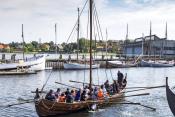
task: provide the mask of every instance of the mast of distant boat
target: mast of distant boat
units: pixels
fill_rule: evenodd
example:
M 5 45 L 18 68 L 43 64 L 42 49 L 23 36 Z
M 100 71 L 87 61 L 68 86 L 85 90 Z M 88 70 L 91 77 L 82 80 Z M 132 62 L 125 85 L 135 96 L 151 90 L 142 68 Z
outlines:
M 151 42 L 152 30 L 152 22 L 150 20 L 150 36 L 149 49 L 149 58 L 151 55 L 151 48 L 152 50 L 151 46 Z
M 55 54 L 57 54 L 57 22 L 55 25 Z
M 79 30 L 80 22 L 80 18 L 79 7 L 78 9 L 78 16 L 77 29 L 77 60 L 78 62 L 79 50 Z
M 22 43 L 23 47 L 23 61 L 25 59 L 24 52 L 24 43 L 25 45 L 24 40 L 23 27 L 23 23 L 22 25 L 22 37 L 23 45 Z
M 108 36 L 107 27 L 106 30 L 106 61 L 108 57 L 107 56 L 108 50 L 108 46 L 107 39 L 108 41 Z
M 144 54 L 144 40 L 145 36 L 144 38 L 144 33 L 142 33 L 142 55 L 141 56 L 145 55 Z
M 126 62 L 127 54 L 126 45 L 127 47 L 128 34 L 128 23 L 127 23 L 126 36 L 126 37 L 124 45 L 125 57 L 125 64 Z

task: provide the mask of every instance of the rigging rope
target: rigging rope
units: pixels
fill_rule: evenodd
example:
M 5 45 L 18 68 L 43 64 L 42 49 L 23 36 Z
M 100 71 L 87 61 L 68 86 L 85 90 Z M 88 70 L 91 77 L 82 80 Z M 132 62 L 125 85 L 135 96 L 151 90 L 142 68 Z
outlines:
M 67 44 L 72 34 L 75 29 L 78 22 L 78 20 L 77 20 L 69 36 L 66 42 Z M 79 18 L 81 16 L 88 2 L 88 0 L 87 0 L 84 5 L 83 8 L 80 13 Z
M 49 75 L 46 81 L 41 90 L 41 92 L 42 92 L 47 83 L 50 78 L 51 74 L 52 74 L 53 70 L 52 70 Z

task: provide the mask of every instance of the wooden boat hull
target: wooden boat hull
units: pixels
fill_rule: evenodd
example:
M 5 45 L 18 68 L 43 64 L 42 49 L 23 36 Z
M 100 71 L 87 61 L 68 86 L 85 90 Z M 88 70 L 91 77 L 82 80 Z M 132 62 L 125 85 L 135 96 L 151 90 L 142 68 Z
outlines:
M 169 89 L 168 82 L 168 78 L 166 78 L 166 91 L 167 99 L 169 106 L 170 109 L 174 116 L 175 116 L 175 94 Z
M 79 111 L 84 110 L 88 108 L 88 106 L 86 102 L 82 102 L 68 103 L 59 103 L 43 99 L 40 100 L 35 102 L 35 106 L 37 113 L 40 117 L 51 116 L 60 115 L 72 113 Z
M 110 105 L 114 102 L 120 102 L 118 101 L 122 100 L 123 94 L 124 96 L 123 90 L 122 92 L 111 96 L 109 98 L 100 100 L 92 101 L 88 101 L 88 105 L 90 105 L 90 106 L 94 104 L 94 103 L 98 105 L 98 107 L 107 106 L 105 105 Z
M 95 101 L 91 100 L 79 102 L 69 103 L 60 103 L 52 101 L 47 100 L 45 99 L 41 99 L 37 101 L 35 101 L 35 106 L 37 114 L 41 117 L 50 116 L 62 115 L 76 112 L 81 111 L 88 109 L 90 109 L 93 104 L 97 104 L 99 106 L 104 106 L 112 103 L 108 103 L 110 102 L 116 102 L 120 100 L 121 100 L 122 96 L 124 93 L 120 92 L 122 93 L 120 93 L 113 95 L 106 100 L 104 99 Z

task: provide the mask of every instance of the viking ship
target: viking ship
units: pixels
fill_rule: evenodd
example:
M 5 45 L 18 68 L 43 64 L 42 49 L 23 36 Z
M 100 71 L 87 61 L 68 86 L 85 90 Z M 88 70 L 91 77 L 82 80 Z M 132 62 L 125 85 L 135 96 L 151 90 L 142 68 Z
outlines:
M 170 109 L 174 116 L 175 116 L 175 95 L 170 89 L 168 85 L 168 77 L 166 77 L 166 91 L 167 99 L 169 106 Z
M 86 110 L 89 109 L 91 109 L 91 107 L 93 104 L 97 104 L 99 107 L 102 106 L 109 104 L 112 102 L 115 102 L 121 100 L 121 98 L 123 95 L 123 91 L 120 91 L 120 93 L 118 93 L 109 97 L 107 102 L 105 99 L 99 100 L 93 101 L 95 100 L 90 100 L 77 102 L 69 103 L 62 102 L 50 101 L 46 99 L 43 99 L 35 100 L 35 106 L 37 114 L 41 117 L 50 116 L 61 115 L 73 113 Z
M 104 105 L 107 102 L 108 102 L 108 103 L 113 101 L 120 100 L 123 94 L 124 94 L 123 91 L 125 89 L 123 89 L 118 93 L 113 95 L 108 98 L 108 101 L 105 99 L 97 100 L 95 101 L 91 99 L 85 100 L 87 101 L 82 101 L 70 103 L 62 102 L 50 101 L 45 99 L 40 96 L 38 91 L 36 90 L 35 102 L 35 106 L 37 114 L 40 116 L 51 116 L 62 115 L 70 113 L 72 113 L 84 110 L 90 109 L 90 107 L 94 104 L 98 104 L 96 105 L 100 106 Z M 93 14 L 92 8 L 93 4 L 93 0 L 89 0 L 90 12 L 90 64 L 89 68 L 90 72 L 90 76 L 89 89 L 92 89 L 92 12 Z M 44 88 L 42 88 L 41 93 L 43 89 Z

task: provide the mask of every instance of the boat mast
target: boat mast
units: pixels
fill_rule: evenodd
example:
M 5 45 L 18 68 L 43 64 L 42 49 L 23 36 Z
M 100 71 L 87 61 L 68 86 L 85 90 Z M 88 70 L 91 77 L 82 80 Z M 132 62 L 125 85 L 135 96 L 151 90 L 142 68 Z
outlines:
M 126 36 L 124 44 L 124 48 L 125 58 L 125 62 L 126 64 L 127 53 L 126 49 L 128 37 L 128 24 L 127 22 L 127 26 L 126 29 L 127 27 L 126 32 Z
M 167 25 L 167 21 L 166 23 L 165 36 L 164 44 L 163 45 L 163 51 L 165 55 L 164 56 L 166 59 L 166 53 L 165 46 L 167 45 L 166 42 L 166 41 L 168 37 L 168 32 Z
M 168 31 L 167 27 L 167 23 L 166 21 L 166 26 L 165 33 L 165 37 L 166 41 L 168 37 L 168 32 L 166 31 Z
M 152 29 L 152 22 L 150 20 L 150 36 L 149 49 L 149 56 L 151 56 L 151 41 Z
M 77 30 L 77 60 L 78 62 L 79 50 L 79 30 L 80 21 L 79 17 L 80 19 L 79 9 L 78 7 L 78 17 Z
M 89 87 L 91 92 L 92 84 L 92 19 L 93 7 L 92 9 L 93 4 L 93 0 L 89 0 L 90 14 L 90 80 Z
M 23 61 L 25 59 L 24 52 L 24 40 L 23 27 L 23 23 L 22 26 L 22 37 L 23 45 L 22 43 L 23 47 Z
M 108 47 L 107 49 L 108 44 L 107 43 L 108 36 L 107 27 L 106 29 L 106 60 L 107 58 L 107 53 L 108 49 L 107 51 Z
M 55 25 L 55 54 L 57 54 L 57 22 Z
M 144 33 L 142 33 L 142 56 L 141 54 L 142 58 L 144 54 L 144 42 L 145 36 L 144 38 Z
M 127 26 L 126 35 L 126 40 L 128 40 L 128 24 L 127 22 Z

